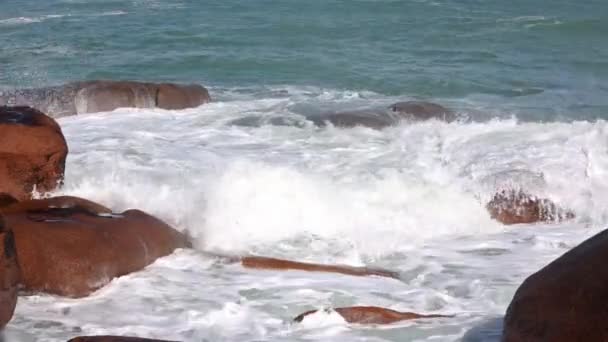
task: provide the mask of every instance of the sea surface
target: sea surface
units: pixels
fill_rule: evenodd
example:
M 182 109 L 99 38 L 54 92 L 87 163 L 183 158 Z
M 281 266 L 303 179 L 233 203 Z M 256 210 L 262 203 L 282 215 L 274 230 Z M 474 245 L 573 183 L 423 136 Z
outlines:
M 186 341 L 499 341 L 504 313 L 517 287 L 527 276 L 588 237 L 605 228 L 608 221 L 608 4 L 605 0 L 568 1 L 562 0 L 255 0 L 0 0 L 0 89 L 57 85 L 73 80 L 102 79 L 196 82 L 208 87 L 214 102 L 197 108 L 178 111 L 127 109 L 58 119 L 70 148 L 64 187 L 56 193 L 83 196 L 121 211 L 130 207 L 146 210 L 193 236 L 197 248 L 177 252 L 136 273 L 115 280 L 88 298 L 75 300 L 46 295 L 21 296 L 14 318 L 7 329 L 11 341 L 62 341 L 83 334 L 129 335 Z M 366 128 L 315 127 L 305 116 L 335 111 L 384 107 L 401 100 L 430 100 L 456 110 L 461 120 L 451 123 L 436 121 L 402 124 L 379 131 Z M 497 190 L 516 187 L 549 199 L 578 214 L 572 222 L 506 226 L 491 220 L 484 206 Z M 264 255 L 312 262 L 375 266 L 400 271 L 400 280 L 317 273 L 248 270 L 209 256 L 209 252 Z M 404 311 L 455 315 L 449 318 L 405 322 L 382 327 L 349 325 L 334 313 L 318 313 L 295 325 L 291 318 L 309 309 L 355 305 L 376 305 Z

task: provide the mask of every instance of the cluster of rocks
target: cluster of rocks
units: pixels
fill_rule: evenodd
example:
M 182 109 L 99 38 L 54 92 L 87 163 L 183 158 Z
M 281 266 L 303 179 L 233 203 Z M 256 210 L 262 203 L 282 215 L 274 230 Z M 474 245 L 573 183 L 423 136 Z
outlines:
M 54 118 L 72 115 L 110 111 L 120 108 L 158 108 L 171 110 L 196 107 L 209 102 L 211 99 L 206 88 L 195 84 L 185 85 L 169 83 L 157 83 L 126 81 L 115 81 L 99 80 L 68 83 L 67 85 L 49 87 L 0 91 L 0 106 L 27 106 L 35 108 Z
M 36 109 L 24 106 L 0 106 L 0 331 L 11 320 L 19 293 L 45 293 L 76 298 L 87 296 L 113 279 L 142 269 L 160 257 L 168 255 L 178 248 L 192 248 L 188 237 L 156 217 L 136 209 L 116 213 L 102 205 L 85 199 L 68 196 L 33 199 L 31 193 L 51 191 L 62 184 L 68 147 L 60 127 L 55 120 Z M 503 337 L 505 341 L 545 341 L 608 340 L 608 330 L 603 327 L 603 319 L 608 313 L 603 301 L 608 292 L 604 282 L 603 262 L 608 255 L 608 232 L 602 232 L 564 255 L 526 280 L 517 292 L 507 312 Z M 78 82 L 61 88 L 46 88 L 47 94 L 54 94 L 54 100 L 40 100 L 41 106 L 59 116 L 71 111 L 72 114 L 123 107 L 143 107 L 182 108 L 196 106 L 209 101 L 209 95 L 203 87 L 133 82 Z M 571 219 L 576 215 L 572 211 L 561 208 L 549 199 L 536 197 L 519 190 L 505 190 L 498 193 L 485 205 L 491 217 L 505 224 L 552 222 Z M 256 256 L 226 257 L 248 268 L 338 273 L 354 276 L 374 276 L 400 278 L 398 273 L 387 270 L 337 265 L 323 265 Z M 412 319 L 447 317 L 440 315 L 424 315 L 370 306 L 334 308 L 348 323 L 385 324 Z M 453 112 L 432 103 L 407 102 L 393 105 L 390 110 L 400 119 L 439 119 L 448 121 L 456 119 Z M 95 336 L 75 338 L 71 340 L 84 342 L 155 341 L 135 337 Z M 349 127 L 357 121 L 353 115 L 324 116 L 332 124 Z M 297 322 L 316 311 L 308 311 L 293 320 Z M 0 101 L 12 104 L 6 96 L 0 94 Z
M 145 108 L 182 109 L 196 107 L 212 101 L 206 88 L 196 84 L 184 85 L 180 84 L 125 81 L 96 80 L 92 81 L 74 82 L 58 86 L 0 91 L 0 106 L 27 106 L 38 109 L 53 118 L 81 114 L 110 111 L 120 108 Z M 362 126 L 379 129 L 394 125 L 403 120 L 414 121 L 436 119 L 449 122 L 456 120 L 457 116 L 454 112 L 440 105 L 422 101 L 409 101 L 396 103 L 385 109 L 366 110 L 331 113 L 308 116 L 308 120 L 321 127 L 331 124 L 338 127 L 349 127 Z M 233 123 L 246 125 L 251 119 L 244 118 Z

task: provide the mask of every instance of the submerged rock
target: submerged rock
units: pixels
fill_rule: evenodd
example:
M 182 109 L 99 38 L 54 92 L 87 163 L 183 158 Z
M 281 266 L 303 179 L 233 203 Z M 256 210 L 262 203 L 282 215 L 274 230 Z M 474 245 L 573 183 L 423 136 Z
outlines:
M 94 81 L 74 82 L 61 86 L 5 91 L 0 93 L 0 105 L 23 106 L 28 106 L 36 108 L 55 118 L 64 116 L 115 110 L 119 108 L 145 108 L 180 109 L 190 108 L 199 106 L 210 101 L 209 91 L 200 85 L 191 84 L 187 85 L 168 83 L 155 83 L 128 81 L 114 81 L 100 80 Z
M 82 337 L 77 337 L 69 340 L 68 342 L 175 342 L 177 341 L 160 340 L 135 337 L 115 336 L 80 336 Z
M 308 116 L 307 119 L 313 122 L 316 126 L 325 127 L 329 123 L 337 127 L 349 128 L 358 127 L 356 126 L 366 127 L 374 129 L 382 129 L 397 124 L 398 121 L 381 111 L 353 111 L 349 112 L 327 113 L 322 115 L 312 116 Z
M 13 229 L 22 275 L 23 290 L 34 292 L 42 292 L 71 297 L 84 297 L 105 285 L 113 279 L 142 269 L 160 257 L 170 254 L 176 249 L 191 246 L 185 236 L 160 220 L 139 210 L 128 210 L 119 214 L 114 214 L 108 209 L 96 203 L 78 198 L 65 196 L 40 200 L 23 201 L 0 209 L 7 224 Z
M 451 316 L 439 315 L 424 315 L 411 312 L 401 312 L 385 308 L 372 306 L 355 306 L 351 307 L 346 307 L 331 309 L 341 315 L 347 323 L 370 324 L 391 324 L 399 321 L 426 318 L 434 318 L 449 317 Z M 311 310 L 299 315 L 293 321 L 300 322 L 307 316 L 318 312 L 318 310 Z M 329 312 L 331 310 L 325 310 Z
M 255 115 L 251 116 L 247 116 L 240 118 L 232 120 L 227 124 L 232 126 L 251 127 L 261 127 L 267 125 L 275 126 L 296 127 L 304 127 L 305 123 L 300 120 L 296 118 L 284 117 L 268 117 L 262 116 Z
M 14 236 L 12 231 L 5 223 L 1 215 L 0 217 L 0 332 L 11 319 L 17 302 L 18 288 L 20 277 L 20 271 L 16 253 Z
M 399 102 L 394 104 L 389 107 L 392 112 L 398 114 L 399 119 L 404 119 L 418 121 L 434 119 L 450 122 L 457 119 L 456 114 L 450 110 L 440 105 L 433 103 L 422 101 L 407 101 L 405 102 Z
M 336 273 L 355 276 L 378 276 L 399 279 L 399 273 L 378 268 L 358 267 L 354 267 L 342 265 L 326 265 L 310 263 L 306 263 L 286 260 L 273 258 L 254 256 L 242 257 L 240 260 L 243 266 L 247 268 L 260 269 L 283 270 L 296 270 L 314 272 L 323 272 Z
M 492 218 L 507 225 L 525 223 L 548 222 L 557 222 L 574 218 L 575 214 L 572 211 L 564 209 L 558 206 L 550 200 L 535 197 L 520 190 L 504 190 L 494 195 L 492 199 L 486 206 Z
M 51 118 L 39 111 L 29 107 L 0 107 L 0 193 L 4 193 L 4 198 L 13 197 L 20 200 L 29 199 L 34 189 L 40 192 L 46 192 L 55 189 L 63 179 L 68 147 L 59 125 Z
M 396 125 L 403 121 L 421 121 L 435 119 L 450 122 L 456 120 L 456 114 L 445 107 L 429 102 L 413 101 L 395 103 L 387 109 L 378 109 L 358 110 L 309 116 L 306 118 L 319 127 L 324 127 L 329 123 L 337 127 L 350 128 L 360 126 L 379 130 L 388 127 Z
M 503 342 L 533 342 L 608 341 L 608 328 L 605 321 L 608 316 L 608 270 L 605 265 L 608 258 L 608 229 L 590 238 L 558 258 L 525 280 L 516 292 L 507 310 L 504 321 Z

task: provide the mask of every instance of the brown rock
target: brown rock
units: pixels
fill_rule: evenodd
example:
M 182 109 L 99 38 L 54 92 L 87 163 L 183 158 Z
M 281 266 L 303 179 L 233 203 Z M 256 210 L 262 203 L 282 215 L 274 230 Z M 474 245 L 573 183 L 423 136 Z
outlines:
M 340 314 L 348 323 L 369 324 L 391 324 L 399 321 L 426 318 L 434 318 L 449 317 L 451 316 L 437 315 L 425 315 L 409 312 L 401 312 L 380 307 L 370 306 L 356 306 L 352 307 L 335 308 L 333 310 Z M 293 321 L 300 322 L 308 315 L 316 313 L 319 310 L 312 310 L 296 316 Z
M 92 113 L 110 111 L 120 108 L 154 108 L 156 104 L 157 87 L 147 83 L 131 82 L 99 81 L 83 82 L 73 99 L 77 114 Z
M 608 341 L 608 327 L 606 323 L 608 316 L 608 272 L 605 264 L 608 259 L 608 230 L 604 230 L 566 253 L 526 279 L 516 292 L 506 312 L 502 342 L 535 342 Z
M 398 114 L 401 119 L 414 120 L 416 121 L 421 120 L 437 119 L 449 122 L 456 120 L 456 116 L 454 112 L 440 105 L 428 102 L 420 101 L 408 101 L 404 102 L 399 102 L 394 104 L 389 107 L 392 112 Z
M 69 340 L 68 342 L 176 342 L 174 341 L 160 340 L 134 337 L 114 336 L 80 336 L 82 337 L 77 337 Z
M 520 190 L 503 190 L 495 195 L 491 201 L 486 206 L 492 218 L 507 225 L 525 223 L 548 222 L 557 222 L 574 218 L 575 216 L 573 212 L 559 207 L 549 199 L 541 199 L 526 193 Z
M 38 111 L 28 107 L 0 107 L 0 192 L 20 200 L 29 199 L 34 188 L 40 192 L 46 192 L 54 189 L 62 182 L 68 149 L 65 139 L 58 124 L 51 118 Z
M 340 265 L 327 265 L 299 262 L 273 258 L 254 256 L 241 258 L 242 265 L 247 268 L 281 270 L 296 270 L 314 272 L 326 272 L 343 274 L 355 276 L 378 276 L 399 279 L 399 273 L 381 269 L 362 267 L 355 267 Z
M 107 208 L 89 201 L 72 197 L 62 197 L 42 200 L 33 200 L 21 202 L 1 209 L 7 224 L 13 229 L 22 273 L 22 280 L 25 291 L 42 292 L 72 297 L 83 297 L 105 285 L 114 278 L 140 270 L 161 257 L 172 253 L 175 249 L 190 246 L 185 236 L 158 219 L 138 210 L 129 210 L 119 214 L 111 214 Z
M 165 83 L 158 85 L 156 99 L 156 106 L 160 108 L 171 110 L 176 110 L 195 107 L 199 106 L 210 101 L 210 97 L 207 90 L 203 87 L 199 85 L 182 85 Z
M 11 319 L 17 302 L 18 288 L 20 277 L 20 273 L 14 239 L 13 232 L 5 224 L 1 215 L 0 218 L 0 332 Z
M 110 214 L 112 213 L 111 209 L 91 201 L 81 198 L 70 196 L 59 196 L 55 197 L 18 202 L 16 201 L 10 204 L 0 208 L 0 213 L 9 214 L 14 213 L 31 212 L 46 211 L 50 209 L 58 212 L 62 209 L 69 209 L 69 212 L 79 212 L 97 215 L 102 214 Z
M 7 206 L 11 205 L 18 202 L 18 200 L 12 196 L 6 193 L 0 193 L 0 209 Z

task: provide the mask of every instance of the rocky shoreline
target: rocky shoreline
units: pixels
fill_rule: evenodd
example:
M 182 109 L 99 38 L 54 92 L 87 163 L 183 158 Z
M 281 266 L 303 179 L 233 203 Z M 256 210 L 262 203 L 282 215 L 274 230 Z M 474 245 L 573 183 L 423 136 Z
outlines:
M 55 117 L 111 110 L 123 107 L 177 109 L 195 107 L 212 100 L 203 86 L 132 82 L 92 81 L 71 84 L 61 87 L 17 91 L 12 94 L 0 94 L 0 240 L 3 244 L 0 262 L 0 330 L 10 321 L 19 293 L 45 293 L 76 298 L 86 297 L 115 278 L 143 269 L 159 258 L 181 248 L 193 248 L 188 236 L 148 213 L 135 209 L 115 213 L 103 205 L 81 198 L 66 196 L 35 199 L 32 192 L 48 193 L 63 184 L 68 145 L 57 122 L 42 111 L 47 110 Z M 582 288 L 575 286 L 553 289 L 547 282 L 530 280 L 518 291 L 505 319 L 505 341 L 541 340 L 547 336 L 579 336 L 582 330 L 596 326 L 557 324 L 563 317 L 554 313 L 564 308 L 554 303 L 546 317 L 540 315 L 526 316 L 530 309 L 519 309 L 523 303 L 541 303 L 548 294 L 563 291 L 577 292 Z M 404 121 L 434 120 L 453 121 L 458 119 L 453 111 L 431 102 L 409 101 L 395 104 L 376 113 L 334 113 L 310 119 L 320 127 L 329 124 L 341 127 L 363 126 L 379 129 Z M 539 198 L 520 189 L 501 189 L 486 205 L 489 216 L 506 225 L 523 223 L 552 222 L 575 219 L 575 212 L 559 206 L 547 198 Z M 393 271 L 335 265 L 323 265 L 255 256 L 226 256 L 246 268 L 272 270 L 295 270 L 344 274 L 354 276 L 378 276 L 399 279 L 399 274 Z M 384 308 L 362 306 L 333 309 L 349 323 L 368 324 L 388 324 L 402 320 L 440 318 L 449 316 L 399 312 Z M 567 279 L 582 276 L 575 266 L 589 257 L 596 261 L 596 252 L 580 253 L 575 250 L 597 250 L 598 243 L 586 242 L 562 257 L 573 266 L 570 273 L 548 266 L 532 279 L 550 277 L 557 272 Z M 584 296 L 588 307 L 580 307 L 581 320 L 594 298 L 603 294 L 602 286 L 590 285 Z M 154 341 L 139 338 L 101 336 L 76 338 L 70 341 Z M 603 314 L 604 309 L 592 306 L 590 314 Z M 311 311 L 295 317 L 295 321 L 302 321 Z M 603 240 L 601 233 L 589 241 Z M 526 301 L 517 300 L 525 294 Z

